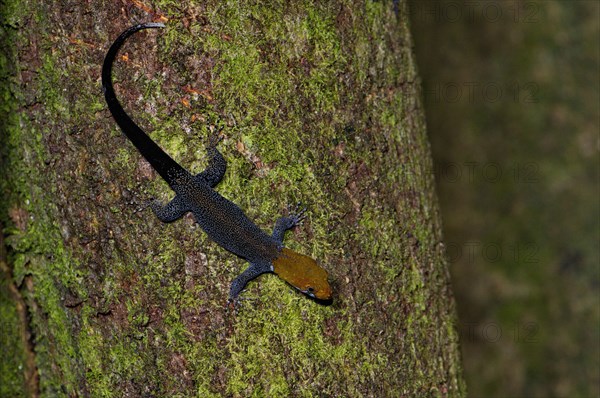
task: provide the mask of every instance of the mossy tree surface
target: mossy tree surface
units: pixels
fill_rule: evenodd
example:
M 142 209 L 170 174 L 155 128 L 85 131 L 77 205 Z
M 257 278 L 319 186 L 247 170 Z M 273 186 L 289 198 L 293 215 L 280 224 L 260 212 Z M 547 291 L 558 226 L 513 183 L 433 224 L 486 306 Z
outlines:
M 2 219 L 8 255 L 5 280 L 26 304 L 28 330 L 33 339 L 18 352 L 28 373 L 5 373 L 7 394 L 24 394 L 26 383 L 43 396 L 303 396 L 455 396 L 464 394 L 456 339 L 454 307 L 444 257 L 427 140 L 404 4 L 391 2 L 273 3 L 268 6 L 253 3 L 195 2 L 183 6 L 176 2 L 36 2 L 24 1 L 3 9 L 2 28 L 15 45 L 3 51 L 2 160 Z M 152 19 L 168 19 L 166 31 L 140 33 L 127 43 L 115 68 L 116 89 L 126 109 L 170 155 L 194 173 L 206 166 L 204 149 L 210 130 L 219 129 L 225 137 L 220 147 L 228 162 L 227 174 L 217 190 L 240 205 L 257 224 L 267 230 L 288 205 L 301 201 L 310 208 L 308 220 L 287 237 L 287 246 L 318 259 L 330 273 L 335 292 L 334 304 L 325 307 L 302 296 L 272 274 L 251 283 L 243 294 L 251 300 L 235 314 L 225 311 L 229 283 L 247 265 L 208 240 L 189 216 L 173 224 L 163 225 L 147 210 L 138 211 L 149 198 L 169 199 L 171 192 L 120 133 L 105 107 L 99 82 L 100 68 L 107 47 L 126 26 Z M 18 322 L 18 305 L 2 296 L 3 312 Z M 19 327 L 10 334 L 18 342 Z

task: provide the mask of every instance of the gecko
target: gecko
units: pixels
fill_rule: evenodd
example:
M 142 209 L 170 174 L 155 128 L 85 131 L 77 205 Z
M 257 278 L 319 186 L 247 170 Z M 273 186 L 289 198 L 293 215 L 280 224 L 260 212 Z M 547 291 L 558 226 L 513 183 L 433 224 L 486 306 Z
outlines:
M 216 147 L 220 140 L 217 133 L 211 136 L 207 145 L 208 165 L 204 171 L 194 175 L 180 165 L 165 152 L 130 118 L 116 97 L 112 81 L 112 66 L 119 50 L 128 37 L 143 29 L 164 28 L 163 23 L 146 23 L 133 26 L 123 32 L 110 47 L 105 57 L 102 68 L 102 87 L 108 107 L 117 124 L 125 135 L 175 193 L 174 198 L 166 205 L 155 199 L 148 203 L 156 217 L 164 223 L 174 222 L 190 211 L 193 215 L 195 220 L 206 233 L 210 239 L 228 251 L 246 260 L 249 264 L 248 268 L 232 281 L 229 292 L 228 303 L 235 306 L 242 291 L 249 282 L 264 273 L 273 273 L 301 292 L 310 297 L 324 303 L 332 301 L 332 289 L 328 281 L 328 272 L 312 258 L 284 247 L 283 242 L 285 232 L 301 223 L 306 209 L 298 211 L 299 207 L 288 215 L 278 218 L 271 235 L 267 234 L 253 222 L 247 216 L 238 206 L 218 193 L 214 188 L 222 179 L 226 171 L 226 160 Z

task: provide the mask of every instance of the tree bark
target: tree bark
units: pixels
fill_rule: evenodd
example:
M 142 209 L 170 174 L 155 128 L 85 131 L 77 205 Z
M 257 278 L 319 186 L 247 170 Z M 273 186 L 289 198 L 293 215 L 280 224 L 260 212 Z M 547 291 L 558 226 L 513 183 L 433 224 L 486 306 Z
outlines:
M 97 3 L 16 1 L 2 6 L 2 100 L 1 115 L 2 187 L 1 217 L 7 256 L 3 259 L 0 304 L 4 345 L 14 353 L 2 359 L 1 396 L 149 396 L 318 397 L 459 396 L 464 394 L 455 323 L 455 313 L 444 252 L 430 156 L 405 2 L 349 2 L 272 4 L 197 2 L 176 6 L 169 2 L 114 1 Z M 287 205 L 302 201 L 309 209 L 307 221 L 286 238 L 287 246 L 316 258 L 329 272 L 335 295 L 329 307 L 307 299 L 273 275 L 262 275 L 242 293 L 249 299 L 235 314 L 225 308 L 229 284 L 247 265 L 209 240 L 189 216 L 168 226 L 157 220 L 143 205 L 150 198 L 170 199 L 171 191 L 119 131 L 104 104 L 99 78 L 104 53 L 120 32 L 131 25 L 151 20 L 166 21 L 167 30 L 138 33 L 126 43 L 114 68 L 117 94 L 132 117 L 174 158 L 192 172 L 200 172 L 206 163 L 205 145 L 210 132 L 219 129 L 226 139 L 219 146 L 228 162 L 226 177 L 216 190 L 239 205 L 260 226 L 268 231 Z

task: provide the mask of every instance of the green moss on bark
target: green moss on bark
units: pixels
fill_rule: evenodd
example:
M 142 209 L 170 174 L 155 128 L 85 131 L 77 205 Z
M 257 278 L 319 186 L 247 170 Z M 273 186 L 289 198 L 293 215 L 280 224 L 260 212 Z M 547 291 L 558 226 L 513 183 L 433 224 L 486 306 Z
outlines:
M 168 226 L 160 223 L 146 211 L 134 211 L 149 197 L 169 198 L 171 193 L 120 134 L 101 102 L 98 74 L 105 48 L 130 22 L 111 7 L 94 17 L 83 17 L 76 29 L 60 16 L 67 10 L 85 15 L 85 5 L 35 5 L 42 18 L 30 22 L 40 32 L 34 88 L 42 109 L 26 109 L 30 121 L 20 127 L 13 140 L 35 154 L 15 163 L 14 192 L 35 191 L 12 199 L 34 216 L 26 228 L 10 233 L 15 272 L 34 281 L 29 303 L 41 307 L 31 326 L 45 338 L 36 342 L 43 394 L 83 392 L 96 396 L 119 396 L 123 392 L 164 396 L 271 396 L 460 395 L 463 390 L 453 322 L 454 315 L 442 251 L 426 141 L 406 20 L 394 14 L 392 3 L 272 5 L 212 3 L 184 6 L 159 1 L 154 6 L 171 19 L 166 31 L 138 34 L 123 48 L 128 60 L 116 63 L 117 93 L 132 116 L 180 163 L 198 173 L 206 163 L 204 148 L 210 130 L 221 129 L 225 137 L 221 145 L 229 170 L 217 190 L 240 205 L 257 224 L 268 231 L 287 205 L 302 201 L 310 210 L 309 219 L 285 240 L 291 248 L 315 257 L 330 271 L 336 294 L 333 306 L 322 306 L 302 296 L 273 275 L 266 275 L 251 283 L 243 295 L 251 299 L 236 315 L 225 311 L 229 283 L 246 265 L 208 240 L 189 217 Z M 34 89 L 21 85 L 27 98 Z
M 25 352 L 26 348 L 23 343 L 22 334 L 23 330 L 19 327 L 21 320 L 19 316 L 17 305 L 14 298 L 10 293 L 10 281 L 4 271 L 6 264 L 2 263 L 2 276 L 0 280 L 0 345 L 2 348 L 2 358 L 0 358 L 0 396 L 13 397 L 25 397 L 26 387 L 25 370 L 27 365 Z

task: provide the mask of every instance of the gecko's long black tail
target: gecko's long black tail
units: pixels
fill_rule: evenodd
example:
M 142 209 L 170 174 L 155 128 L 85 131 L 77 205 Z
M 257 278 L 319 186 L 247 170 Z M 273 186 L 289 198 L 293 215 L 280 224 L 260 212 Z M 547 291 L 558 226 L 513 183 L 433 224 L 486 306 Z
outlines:
M 145 23 L 130 27 L 117 38 L 108 51 L 105 57 L 102 70 L 102 84 L 105 98 L 111 113 L 119 126 L 124 133 L 144 157 L 170 186 L 174 185 L 178 176 L 188 174 L 185 170 L 156 144 L 127 114 L 116 97 L 112 82 L 112 65 L 120 48 L 127 38 L 139 30 L 151 28 L 164 28 L 165 26 L 161 23 Z

